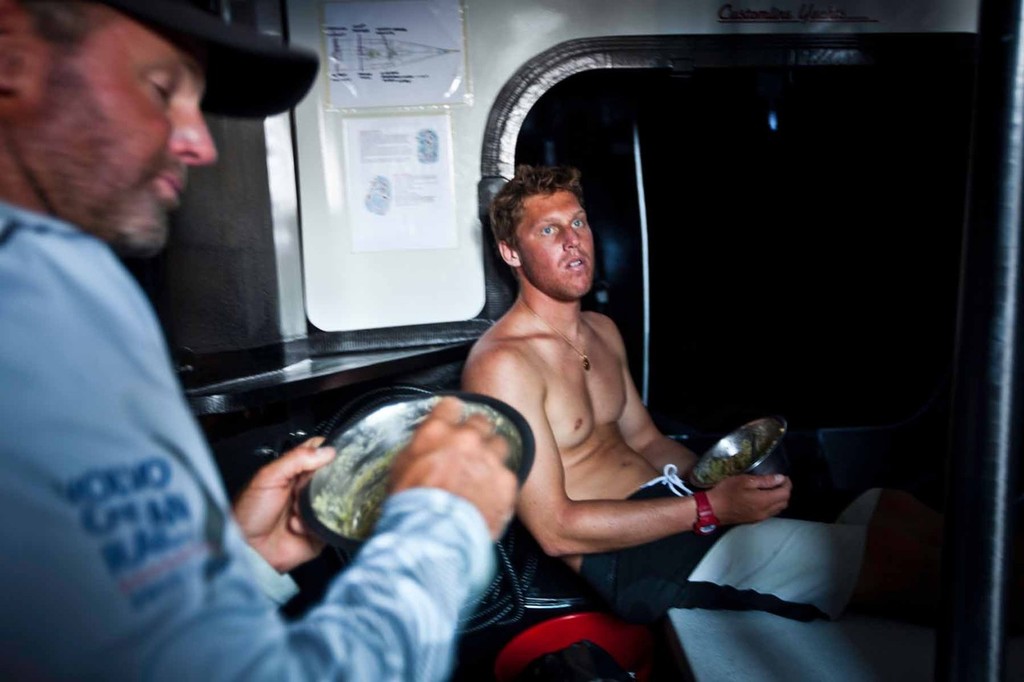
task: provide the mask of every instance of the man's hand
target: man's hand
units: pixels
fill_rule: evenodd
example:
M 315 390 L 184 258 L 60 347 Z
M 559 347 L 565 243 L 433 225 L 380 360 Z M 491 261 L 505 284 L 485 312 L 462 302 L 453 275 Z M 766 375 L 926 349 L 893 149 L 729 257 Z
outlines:
M 466 499 L 479 510 L 488 526 L 492 539 L 500 538 L 512 516 L 517 487 L 516 476 L 503 464 L 508 452 L 508 445 L 503 437 L 495 434 L 493 424 L 483 415 L 475 414 L 462 421 L 463 403 L 449 396 L 442 399 L 418 428 L 408 446 L 397 455 L 391 472 L 390 493 L 417 487 L 433 487 L 443 489 Z
M 233 509 L 235 517 L 247 542 L 272 566 L 282 574 L 314 558 L 322 551 L 324 543 L 307 531 L 299 513 L 297 492 L 314 471 L 331 461 L 335 454 L 333 447 L 317 448 L 324 439 L 316 437 L 289 451 L 261 468 L 235 501 Z
M 764 520 L 778 514 L 788 506 L 793 482 L 788 477 L 778 474 L 761 476 L 740 474 L 726 478 L 707 493 L 712 507 L 721 524 L 751 523 Z

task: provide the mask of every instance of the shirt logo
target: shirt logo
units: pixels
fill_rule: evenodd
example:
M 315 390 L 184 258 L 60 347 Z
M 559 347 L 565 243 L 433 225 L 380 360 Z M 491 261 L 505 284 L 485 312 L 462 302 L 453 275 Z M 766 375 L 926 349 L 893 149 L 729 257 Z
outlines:
M 172 486 L 175 470 L 166 459 L 155 457 L 128 465 L 94 469 L 71 481 L 66 488 L 66 498 L 77 508 L 82 531 L 98 540 L 101 559 L 111 576 L 117 580 L 119 587 L 137 603 L 141 599 L 154 596 L 154 588 L 165 587 L 177 581 L 167 579 L 177 567 L 206 547 L 196 530 L 195 517 L 187 497 Z

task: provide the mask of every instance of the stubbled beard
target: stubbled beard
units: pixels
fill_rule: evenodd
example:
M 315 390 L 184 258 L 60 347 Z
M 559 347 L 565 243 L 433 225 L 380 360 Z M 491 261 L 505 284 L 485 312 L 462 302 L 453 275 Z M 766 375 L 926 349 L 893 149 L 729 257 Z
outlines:
M 145 167 L 124 172 L 125 145 L 121 143 L 121 126 L 101 109 L 89 84 L 68 57 L 55 65 L 48 78 L 44 110 L 56 113 L 41 121 L 23 147 L 26 165 L 40 200 L 52 214 L 107 242 L 119 254 L 131 257 L 153 256 L 165 245 L 168 230 L 167 214 L 153 193 L 152 184 L 159 173 L 168 163 L 163 154 L 157 155 Z M 32 174 L 32 160 L 43 167 Z
M 538 277 L 538 272 L 530 261 L 523 260 L 522 267 L 522 274 L 537 288 L 555 300 L 566 302 L 573 302 L 582 298 L 592 289 L 594 280 L 593 271 L 590 272 L 589 279 L 583 292 L 578 293 L 562 284 L 556 275 L 548 274 Z
M 154 256 L 162 250 L 166 243 L 169 231 L 168 227 L 169 219 L 165 213 L 161 212 L 153 217 L 153 222 L 148 225 L 148 229 L 143 233 L 136 229 L 115 231 L 107 241 L 113 250 L 122 256 L 128 257 L 143 258 Z

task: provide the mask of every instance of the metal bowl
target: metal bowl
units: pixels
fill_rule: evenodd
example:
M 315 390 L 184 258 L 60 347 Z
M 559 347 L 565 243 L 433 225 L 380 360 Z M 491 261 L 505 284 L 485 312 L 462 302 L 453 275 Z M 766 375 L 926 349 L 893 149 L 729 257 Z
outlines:
M 788 465 L 784 453 L 777 448 L 786 432 L 787 422 L 782 416 L 770 416 L 751 421 L 729 433 L 701 455 L 688 477 L 692 485 L 701 488 L 710 488 L 729 476 L 742 473 L 759 475 L 786 472 Z
M 533 461 L 534 443 L 532 431 L 520 413 L 506 403 L 484 395 L 462 392 L 440 392 L 421 398 L 404 398 L 385 403 L 336 427 L 325 439 L 324 445 L 333 446 L 337 452 L 335 459 L 315 473 L 299 495 L 300 512 L 308 526 L 328 544 L 353 552 L 372 533 L 387 494 L 391 465 L 395 457 L 410 441 L 416 429 L 444 396 L 453 395 L 464 402 L 463 416 L 482 413 L 495 424 L 496 433 L 505 438 L 509 446 L 506 466 L 518 475 L 520 486 L 528 474 Z

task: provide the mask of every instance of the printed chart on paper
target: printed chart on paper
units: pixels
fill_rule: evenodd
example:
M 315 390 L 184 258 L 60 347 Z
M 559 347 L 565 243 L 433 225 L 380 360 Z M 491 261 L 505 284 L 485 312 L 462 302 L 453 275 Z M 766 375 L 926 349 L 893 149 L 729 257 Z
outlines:
M 331 106 L 342 109 L 449 104 L 462 103 L 466 95 L 465 70 L 465 50 L 460 6 L 458 0 L 386 0 L 370 2 L 331 2 L 324 5 L 324 48 L 328 73 Z

